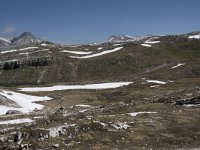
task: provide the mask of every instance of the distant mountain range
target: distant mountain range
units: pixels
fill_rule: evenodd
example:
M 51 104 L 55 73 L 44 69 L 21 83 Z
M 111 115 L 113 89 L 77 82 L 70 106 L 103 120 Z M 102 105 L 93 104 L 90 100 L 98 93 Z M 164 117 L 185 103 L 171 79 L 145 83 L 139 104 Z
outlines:
M 0 47 L 15 46 L 32 45 L 37 44 L 43 42 L 47 42 L 53 44 L 53 43 L 43 40 L 42 39 L 35 36 L 30 32 L 25 32 L 21 34 L 21 35 L 10 40 L 2 37 L 0 37 Z M 149 39 L 149 38 L 162 37 L 158 35 L 159 36 L 154 35 L 138 36 L 120 35 L 111 35 L 107 40 L 102 43 L 118 43 L 135 42 L 142 42 Z M 180 36 L 184 37 L 185 36 L 189 38 L 190 39 L 200 39 L 200 32 L 191 32 L 191 33 L 179 35 Z

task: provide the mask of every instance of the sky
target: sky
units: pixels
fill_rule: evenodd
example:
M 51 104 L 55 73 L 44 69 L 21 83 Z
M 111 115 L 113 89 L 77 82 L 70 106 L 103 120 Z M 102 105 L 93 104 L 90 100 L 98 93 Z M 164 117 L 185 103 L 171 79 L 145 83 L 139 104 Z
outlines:
M 178 34 L 191 32 L 200 30 L 200 0 L 2 0 L 0 7 L 0 36 L 7 37 L 15 37 L 26 31 L 32 32 L 35 35 L 43 39 L 58 43 L 65 44 L 91 43 L 104 41 L 111 35 L 118 35 L 125 34 L 133 36 L 142 35 L 159 34 L 163 35 L 170 34 Z

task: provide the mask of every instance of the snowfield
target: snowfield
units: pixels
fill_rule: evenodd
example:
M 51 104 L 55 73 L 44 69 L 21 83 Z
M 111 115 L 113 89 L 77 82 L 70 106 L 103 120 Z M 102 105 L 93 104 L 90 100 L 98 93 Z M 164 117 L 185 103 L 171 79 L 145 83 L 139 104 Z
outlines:
M 195 35 L 187 37 L 190 39 L 200 39 L 200 33 L 199 35 Z
M 63 50 L 59 52 L 64 52 L 69 53 L 76 54 L 85 55 L 93 53 L 91 52 L 76 51 L 71 51 L 67 50 Z
M 34 96 L 28 95 L 20 93 L 14 92 L 3 90 L 0 91 L 0 95 L 1 95 L 15 102 L 19 107 L 12 107 L 0 105 L 0 115 L 4 115 L 8 110 L 15 110 L 20 111 L 24 113 L 28 113 L 33 111 L 37 109 L 38 110 L 43 108 L 44 107 L 43 105 L 34 103 L 35 102 L 40 101 L 51 100 L 52 98 L 45 96 L 46 97 Z
M 29 123 L 33 122 L 33 120 L 28 118 L 23 118 L 21 119 L 10 120 L 4 121 L 0 121 L 0 125 L 4 125 L 11 124 L 9 125 L 16 124 Z
M 114 82 L 112 83 L 106 83 L 94 84 L 78 85 L 64 85 L 48 87 L 40 87 L 26 88 L 22 88 L 18 89 L 21 91 L 32 92 L 36 92 L 51 91 L 68 90 L 89 89 L 87 90 L 92 89 L 98 90 L 105 89 L 109 89 L 116 88 L 129 85 L 130 84 L 134 82 Z
M 72 58 L 85 59 L 95 57 L 101 56 L 106 54 L 115 52 L 120 50 L 124 48 L 122 47 L 118 47 L 111 50 L 108 50 L 98 53 L 85 56 L 79 56 L 81 57 L 77 56 L 69 56 Z

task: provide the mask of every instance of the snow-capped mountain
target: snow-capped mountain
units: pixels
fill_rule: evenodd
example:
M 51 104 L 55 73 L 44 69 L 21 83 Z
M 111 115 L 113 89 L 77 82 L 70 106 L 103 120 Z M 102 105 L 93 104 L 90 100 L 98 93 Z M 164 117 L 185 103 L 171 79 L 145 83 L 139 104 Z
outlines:
M 106 43 L 117 43 L 130 42 L 139 41 L 147 38 L 150 36 L 134 36 L 134 37 L 127 35 L 113 35 L 109 37 L 105 42 Z
M 17 37 L 12 39 L 11 41 L 13 45 L 18 45 L 16 46 L 25 45 L 36 44 L 41 42 L 43 41 L 39 38 L 35 37 L 32 33 L 28 32 L 24 32 L 24 33 Z

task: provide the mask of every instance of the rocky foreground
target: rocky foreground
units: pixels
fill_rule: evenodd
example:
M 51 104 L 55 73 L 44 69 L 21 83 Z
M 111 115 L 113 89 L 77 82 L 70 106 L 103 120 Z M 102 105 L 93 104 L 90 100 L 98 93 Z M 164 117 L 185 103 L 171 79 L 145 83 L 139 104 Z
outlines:
M 67 92 L 63 91 L 50 93 L 53 97 L 56 95 L 56 100 L 48 101 L 41 103 L 47 106 L 46 110 L 32 113 L 28 115 L 19 114 L 2 116 L 1 120 L 12 120 L 27 118 L 31 120 L 30 122 L 18 124 L 4 124 L 0 122 L 1 133 L 0 140 L 0 149 L 87 149 L 181 149 L 196 148 L 200 147 L 200 127 L 199 129 L 200 118 L 199 114 L 200 110 L 200 87 L 197 86 L 188 88 L 178 87 L 179 85 L 188 84 L 185 82 L 180 83 L 171 83 L 160 87 L 152 88 L 152 83 L 129 85 L 131 86 L 110 90 L 90 91 L 71 91 Z M 175 85 L 177 90 L 172 90 Z M 143 92 L 144 88 L 146 92 Z

